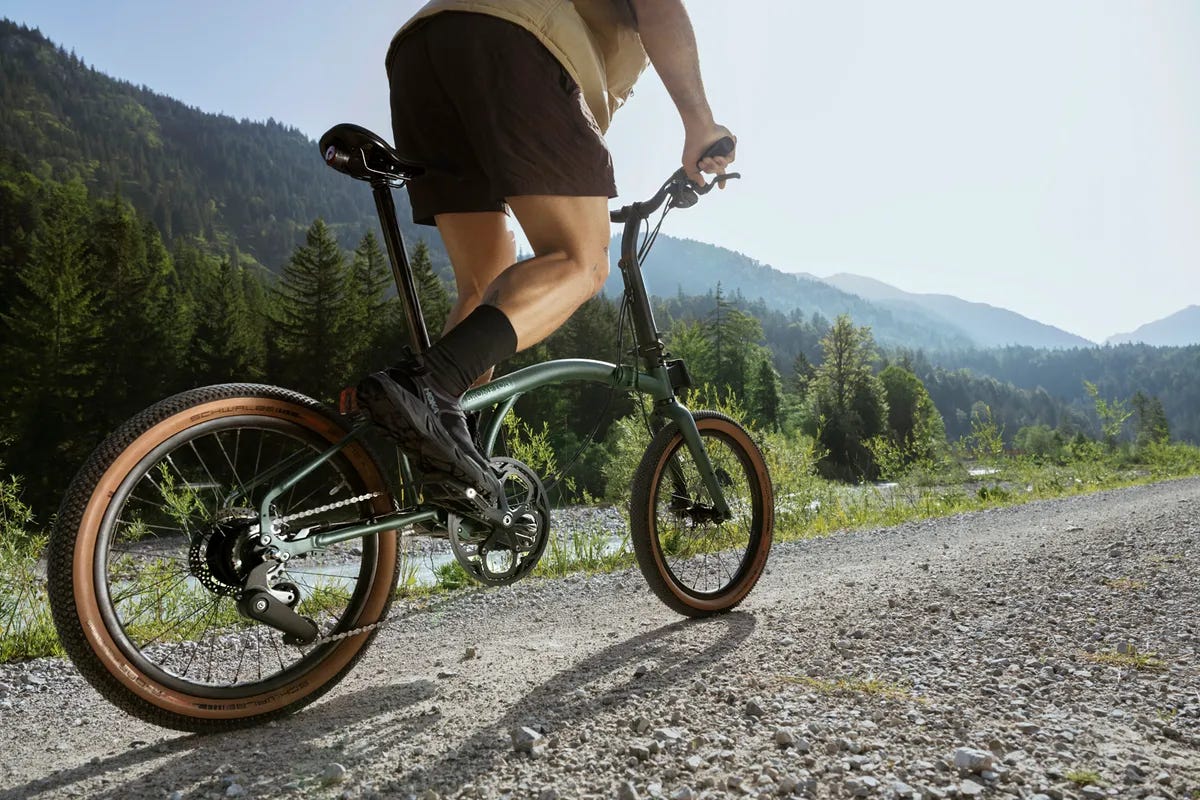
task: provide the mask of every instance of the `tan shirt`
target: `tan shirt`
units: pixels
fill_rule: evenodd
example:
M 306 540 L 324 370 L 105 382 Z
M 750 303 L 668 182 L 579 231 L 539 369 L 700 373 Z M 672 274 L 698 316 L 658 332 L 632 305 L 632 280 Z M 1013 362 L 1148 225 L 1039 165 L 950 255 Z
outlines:
M 649 62 L 636 29 L 635 20 L 626 0 L 431 0 L 395 35 L 393 45 L 415 21 L 445 11 L 484 13 L 516 23 L 533 34 L 559 61 L 581 88 L 585 100 L 601 131 L 606 131 L 616 110 L 628 97 L 635 82 Z

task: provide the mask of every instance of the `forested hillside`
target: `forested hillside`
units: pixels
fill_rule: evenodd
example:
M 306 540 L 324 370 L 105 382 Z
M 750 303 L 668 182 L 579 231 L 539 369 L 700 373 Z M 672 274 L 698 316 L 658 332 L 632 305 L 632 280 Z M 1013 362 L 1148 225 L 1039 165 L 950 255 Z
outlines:
M 313 142 L 300 132 L 272 119 L 262 124 L 204 112 L 142 87 L 104 75 L 34 31 L 0 19 L 0 163 L 8 174 L 25 172 L 60 183 L 78 179 L 94 193 L 124 197 L 155 226 L 168 246 L 196 237 L 220 253 L 235 247 L 273 271 L 279 271 L 313 219 L 320 217 L 334 230 L 343 246 L 351 247 L 377 224 L 372 198 L 366 186 L 326 168 Z M 407 197 L 398 200 L 407 235 L 417 230 L 407 222 Z M 438 243 L 433 252 L 435 266 L 445 262 Z
M 930 357 L 931 362 L 948 369 L 966 368 L 976 375 L 990 376 L 995 380 L 1046 394 L 1056 402 L 1068 404 L 1080 411 L 1093 405 L 1085 389 L 1085 380 L 1095 384 L 1102 397 L 1129 402 L 1137 392 L 1160 399 L 1170 425 L 1173 438 L 1200 444 L 1200 345 L 1185 347 L 1153 347 L 1142 343 L 1063 350 L 1045 350 L 1023 347 L 938 353 Z

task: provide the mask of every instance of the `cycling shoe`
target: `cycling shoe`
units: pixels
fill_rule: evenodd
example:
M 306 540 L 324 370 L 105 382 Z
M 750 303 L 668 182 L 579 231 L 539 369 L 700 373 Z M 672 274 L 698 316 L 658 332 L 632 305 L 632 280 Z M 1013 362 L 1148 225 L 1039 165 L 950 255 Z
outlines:
M 471 441 L 465 417 L 457 399 L 446 396 L 421 372 L 393 369 L 370 374 L 360 382 L 356 390 L 359 403 L 374 423 L 384 429 L 407 453 L 415 458 L 422 472 L 443 475 L 496 497 L 500 491 L 499 482 Z

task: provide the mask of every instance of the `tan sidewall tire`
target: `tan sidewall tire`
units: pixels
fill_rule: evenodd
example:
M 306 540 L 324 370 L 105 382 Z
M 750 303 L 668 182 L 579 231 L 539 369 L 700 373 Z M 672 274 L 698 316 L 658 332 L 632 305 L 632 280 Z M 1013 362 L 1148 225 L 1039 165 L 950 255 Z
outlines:
M 706 599 L 693 596 L 683 591 L 670 576 L 656 531 L 654 491 L 668 462 L 668 457 L 682 442 L 682 435 L 674 424 L 660 433 L 670 436 L 664 446 L 657 437 L 648 449 L 635 481 L 648 469 L 649 473 L 644 488 L 645 500 L 631 513 L 641 515 L 633 529 L 635 552 L 643 573 L 651 587 L 667 605 L 680 613 L 693 616 L 705 616 L 730 610 L 744 600 L 756 584 L 766 564 L 772 542 L 774 505 L 772 484 L 762 454 L 740 425 L 722 414 L 701 411 L 695 413 L 695 422 L 702 435 L 709 430 L 727 437 L 747 454 L 762 496 L 761 538 L 741 581 L 718 596 Z M 634 491 L 635 502 L 639 493 L 636 485 Z M 654 464 L 645 463 L 654 457 Z
M 334 683 L 353 662 L 372 636 L 369 632 L 340 641 L 333 652 L 297 680 L 260 695 L 226 700 L 189 695 L 150 679 L 119 650 L 102 619 L 94 579 L 94 559 L 100 527 L 113 495 L 130 471 L 157 445 L 192 426 L 225 417 L 252 415 L 288 420 L 320 435 L 332 444 L 344 437 L 347 430 L 316 409 L 278 398 L 246 396 L 222 398 L 186 408 L 153 425 L 127 446 L 105 471 L 84 508 L 76 536 L 72 562 L 75 608 L 86 642 L 105 670 L 130 692 L 164 712 L 198 720 L 232 720 L 271 715 L 294 704 L 303 705 Z M 356 624 L 365 625 L 380 619 L 388 606 L 398 558 L 396 531 L 378 534 L 377 565 L 365 604 Z M 382 493 L 372 501 L 375 513 L 390 512 L 390 500 L 384 480 L 368 451 L 358 442 L 342 451 L 369 490 Z

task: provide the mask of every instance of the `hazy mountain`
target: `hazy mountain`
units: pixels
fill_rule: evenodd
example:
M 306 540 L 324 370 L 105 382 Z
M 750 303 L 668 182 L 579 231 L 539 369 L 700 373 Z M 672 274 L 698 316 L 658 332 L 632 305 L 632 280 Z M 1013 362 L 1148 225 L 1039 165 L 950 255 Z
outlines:
M 810 276 L 782 271 L 737 252 L 713 245 L 661 235 L 645 264 L 643 274 L 649 293 L 670 298 L 678 294 L 702 295 L 715 289 L 719 282 L 727 295 L 741 294 L 748 300 L 762 300 L 768 308 L 788 313 L 795 312 L 810 318 L 814 313 L 830 320 L 841 314 L 849 314 L 857 325 L 870 325 L 876 339 L 885 344 L 934 349 L 969 346 L 973 341 L 955 325 L 917 308 L 894 310 L 839 289 Z M 612 269 L 604 291 L 610 295 L 619 294 L 622 283 L 617 263 L 620 253 L 620 239 L 615 237 L 610 247 Z
M 1115 334 L 1107 339 L 1107 344 L 1142 343 L 1159 346 L 1186 346 L 1200 343 L 1200 306 L 1192 305 L 1166 317 L 1141 326 L 1131 333 Z
M 1012 311 L 982 303 L 966 301 L 950 295 L 910 293 L 868 277 L 842 273 L 821 279 L 831 285 L 874 302 L 901 315 L 911 311 L 922 311 L 966 332 L 976 345 L 984 347 L 1019 345 L 1047 348 L 1091 347 L 1096 343 L 1053 326 L 1038 322 Z

